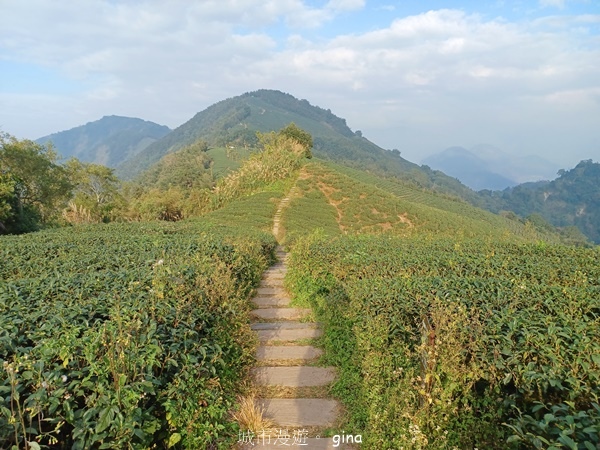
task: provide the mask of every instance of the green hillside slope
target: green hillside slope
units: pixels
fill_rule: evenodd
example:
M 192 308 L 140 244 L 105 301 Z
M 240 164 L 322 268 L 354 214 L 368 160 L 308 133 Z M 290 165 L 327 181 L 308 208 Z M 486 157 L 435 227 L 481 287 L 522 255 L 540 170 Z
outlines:
M 472 237 L 518 242 L 533 241 L 560 242 L 560 235 L 549 230 L 539 230 L 533 224 L 512 220 L 475 207 L 461 200 L 428 191 L 397 181 L 382 178 L 366 172 L 323 161 L 315 161 L 305 165 L 296 183 L 289 207 L 283 214 L 289 224 L 289 232 L 292 237 L 309 233 L 315 228 L 321 227 L 330 235 L 382 234 L 406 236 L 425 235 L 435 238 L 439 236 Z
M 36 142 L 43 144 L 51 141 L 59 153 L 63 158 L 76 157 L 82 161 L 105 165 L 111 167 L 115 167 L 127 159 L 135 155 L 170 132 L 170 128 L 137 118 L 122 117 L 114 116 L 106 116 L 99 120 L 68 130 L 56 133 L 40 138 Z
M 345 120 L 335 115 L 331 111 L 312 105 L 306 100 L 300 100 L 283 92 L 271 90 L 259 90 L 221 101 L 198 113 L 191 119 L 135 156 L 126 161 L 117 168 L 117 174 L 123 178 L 133 178 L 165 155 L 202 139 L 211 147 L 244 148 L 253 148 L 257 143 L 256 132 L 267 132 L 280 129 L 292 122 L 312 135 L 314 143 L 314 155 L 322 158 L 344 163 L 351 166 L 412 181 L 420 186 L 451 193 L 474 202 L 478 199 L 475 193 L 455 179 L 425 167 L 421 167 L 402 158 L 399 153 L 385 150 L 363 137 L 360 132 L 353 132 L 347 125 Z
M 492 211 L 510 210 L 524 217 L 537 213 L 554 226 L 563 227 L 575 226 L 590 239 L 596 243 L 600 243 L 600 164 L 588 160 L 580 162 L 574 169 L 567 171 L 561 171 L 558 178 L 549 182 L 530 183 L 521 185 L 502 191 L 485 191 L 481 192 L 486 207 Z

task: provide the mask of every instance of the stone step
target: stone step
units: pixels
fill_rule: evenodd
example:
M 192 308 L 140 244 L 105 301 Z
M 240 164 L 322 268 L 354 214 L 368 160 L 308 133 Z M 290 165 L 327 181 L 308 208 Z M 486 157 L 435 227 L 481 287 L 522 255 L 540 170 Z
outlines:
M 269 271 L 268 270 L 263 273 L 263 279 L 274 278 L 279 278 L 283 279 L 286 275 L 288 271 L 280 270 Z
M 312 346 L 258 346 L 256 353 L 256 359 L 261 360 L 311 360 L 319 357 L 323 354 L 322 350 Z
M 276 296 L 285 297 L 290 295 L 283 288 L 279 287 L 258 287 L 257 290 L 257 296 Z
M 337 401 L 328 399 L 274 399 L 256 399 L 258 407 L 263 409 L 264 417 L 272 419 L 278 426 L 303 427 L 317 426 L 322 427 L 329 427 L 333 425 L 337 417 L 339 410 L 339 406 Z
M 278 277 L 282 278 L 286 276 L 287 272 L 287 268 L 276 268 L 272 270 L 268 269 L 263 273 L 263 277 Z
M 296 341 L 304 339 L 311 339 L 320 337 L 322 334 L 322 330 L 315 328 L 302 328 L 298 329 L 277 329 L 257 330 L 259 342 L 280 341 Z
M 276 273 L 283 272 L 283 273 L 287 272 L 287 265 L 283 263 L 279 262 L 277 262 L 265 270 L 265 274 L 272 273 Z
M 285 290 L 283 286 L 284 284 L 284 276 L 270 276 L 266 277 L 263 277 L 262 279 L 259 287 L 277 287 L 280 289 Z
M 319 328 L 319 324 L 312 322 L 308 323 L 304 323 L 293 321 L 288 322 L 269 322 L 255 323 L 251 324 L 251 329 L 255 330 L 278 330 L 301 329 L 315 329 Z
M 274 288 L 282 290 L 285 292 L 284 283 L 282 279 L 279 279 L 275 280 L 262 280 L 260 286 L 258 287 L 265 288 Z
M 285 274 L 264 274 L 262 278 L 261 283 L 273 283 L 275 282 L 283 284 L 283 281 L 285 277 Z
M 271 296 L 269 297 L 256 297 L 251 300 L 258 308 L 264 308 L 283 307 L 288 306 L 292 300 L 288 297 L 283 298 Z
M 276 367 L 260 367 L 252 369 L 252 373 L 255 379 L 255 383 L 259 385 L 296 387 L 323 386 L 329 384 L 335 379 L 335 370 L 330 367 L 294 366 L 289 367 L 282 366 Z
M 305 317 L 309 315 L 311 311 L 310 309 L 300 308 L 263 308 L 251 311 L 251 315 L 265 320 L 279 319 L 284 320 L 296 320 Z

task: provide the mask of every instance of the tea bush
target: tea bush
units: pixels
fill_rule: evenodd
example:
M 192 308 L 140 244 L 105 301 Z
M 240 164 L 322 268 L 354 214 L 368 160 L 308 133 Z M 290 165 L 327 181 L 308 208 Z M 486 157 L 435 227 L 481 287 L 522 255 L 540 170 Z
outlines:
M 2 237 L 0 243 L 0 448 L 34 448 L 228 448 L 237 428 L 228 415 L 253 357 L 253 335 L 248 324 L 248 296 L 271 259 L 276 244 L 273 236 L 250 227 L 226 226 L 217 215 L 209 220 L 172 223 L 112 224 L 60 229 L 21 237 Z
M 325 341 L 329 362 L 338 366 L 341 375 L 333 390 L 345 401 L 350 417 L 345 429 L 362 434 L 366 448 L 429 448 L 438 449 L 459 448 L 594 448 L 599 444 L 600 344 L 600 269 L 597 263 L 598 251 L 543 244 L 520 244 L 478 240 L 459 241 L 448 238 L 398 238 L 386 236 L 328 237 L 313 235 L 297 240 L 293 247 L 287 283 L 292 292 L 309 299 L 326 328 Z

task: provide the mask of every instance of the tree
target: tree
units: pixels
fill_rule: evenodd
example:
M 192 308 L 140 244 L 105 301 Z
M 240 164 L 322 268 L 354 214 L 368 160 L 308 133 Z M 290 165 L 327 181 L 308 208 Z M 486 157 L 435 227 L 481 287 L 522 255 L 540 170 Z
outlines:
M 72 186 L 68 178 L 65 168 L 57 164 L 57 155 L 50 144 L 41 145 L 29 140 L 19 140 L 3 132 L 0 136 L 0 210 L 4 231 L 16 233 L 34 230 L 56 218 L 71 194 Z
M 305 151 L 305 157 L 310 159 L 312 156 L 311 150 L 313 147 L 313 139 L 311 134 L 300 128 L 292 122 L 278 132 L 280 135 L 285 136 L 295 141 L 304 147 Z
M 171 187 L 177 187 L 188 190 L 190 189 L 212 187 L 213 182 L 213 178 L 211 174 L 211 158 L 207 155 L 205 150 L 206 144 L 201 142 L 183 148 L 176 152 L 165 155 L 159 162 L 155 164 L 149 169 L 139 178 L 139 182 L 143 185 L 151 188 L 156 187 L 163 190 L 167 190 Z
M 14 192 L 14 180 L 8 174 L 4 174 L 0 172 L 0 233 L 6 232 L 7 230 L 4 224 L 12 215 L 12 209 L 11 205 L 13 202 L 15 197 Z
M 114 174 L 114 170 L 103 165 L 88 163 L 83 163 L 75 158 L 71 158 L 65 165 L 70 180 L 74 187 L 73 196 L 70 203 L 69 213 L 63 214 L 69 222 L 76 222 L 80 220 L 69 220 L 75 218 L 73 211 L 85 212 L 86 221 L 99 222 L 107 222 L 114 219 L 114 210 L 124 204 L 124 199 L 119 192 L 120 182 Z

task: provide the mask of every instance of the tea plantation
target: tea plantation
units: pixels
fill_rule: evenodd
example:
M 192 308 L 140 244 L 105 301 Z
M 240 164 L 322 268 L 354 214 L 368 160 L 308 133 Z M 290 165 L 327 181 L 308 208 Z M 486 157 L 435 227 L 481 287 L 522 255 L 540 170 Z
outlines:
M 563 246 L 558 234 L 497 216 L 436 194 L 323 161 L 301 162 L 301 151 L 290 157 L 252 157 L 236 171 L 230 171 L 210 196 L 203 217 L 173 223 L 149 222 L 80 226 L 0 238 L 0 448 L 185 448 L 190 449 L 233 448 L 239 428 L 231 416 L 254 361 L 255 340 L 249 326 L 249 298 L 271 261 L 277 243 L 270 230 L 281 199 L 287 198 L 281 217 L 283 243 L 291 253 L 286 284 L 298 304 L 309 304 L 325 327 L 323 364 L 337 366 L 338 378 L 331 390 L 345 405 L 344 432 L 362 435 L 364 449 L 596 449 L 600 443 L 600 270 L 598 249 Z
M 179 446 L 186 448 L 228 447 L 237 428 L 228 416 L 247 370 L 253 361 L 253 341 L 247 318 L 247 297 L 271 259 L 276 242 L 271 235 L 258 230 L 265 220 L 270 223 L 273 205 L 259 197 L 246 199 L 246 207 L 255 209 L 252 228 L 226 225 L 227 210 L 218 211 L 199 222 L 120 224 L 71 228 L 0 239 L 0 359 L 3 365 L 0 380 L 0 447 L 37 448 L 160 448 Z

